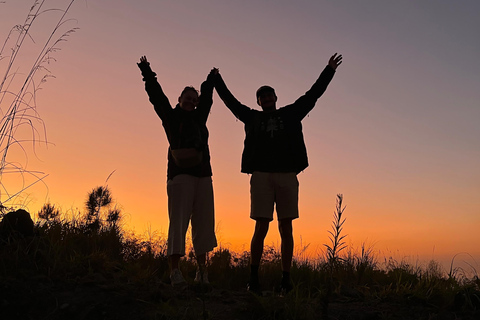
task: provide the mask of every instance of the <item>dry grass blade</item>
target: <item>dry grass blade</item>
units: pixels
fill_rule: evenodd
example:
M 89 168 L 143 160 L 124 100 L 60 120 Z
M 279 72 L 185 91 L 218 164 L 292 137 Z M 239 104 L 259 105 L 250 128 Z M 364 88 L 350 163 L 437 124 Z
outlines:
M 46 67 L 51 61 L 55 61 L 52 54 L 59 50 L 58 44 L 66 39 L 76 28 L 70 29 L 58 36 L 67 21 L 66 16 L 75 0 L 69 1 L 65 10 L 55 9 L 44 9 L 45 0 L 33 2 L 23 24 L 14 26 L 10 31 L 0 49 L 0 67 L 4 67 L 3 76 L 0 80 L 0 207 L 14 206 L 22 206 L 16 199 L 28 188 L 43 180 L 48 175 L 27 169 L 28 156 L 26 144 L 30 144 L 36 157 L 36 145 L 40 142 L 48 144 L 45 125 L 36 108 L 36 94 L 49 77 L 54 77 Z M 61 12 L 56 24 L 39 50 L 38 55 L 32 57 L 31 67 L 28 67 L 30 57 L 22 55 L 24 46 L 31 44 L 36 45 L 35 39 L 31 35 L 30 31 L 42 15 L 54 11 Z M 24 155 L 25 159 L 22 164 L 19 160 L 11 161 L 9 155 L 13 154 L 12 147 Z M 12 187 L 11 181 L 20 181 L 24 183 Z M 29 71 L 20 73 L 26 64 Z M 19 177 L 9 177 L 13 174 L 19 174 Z M 7 180 L 6 174 L 10 175 Z

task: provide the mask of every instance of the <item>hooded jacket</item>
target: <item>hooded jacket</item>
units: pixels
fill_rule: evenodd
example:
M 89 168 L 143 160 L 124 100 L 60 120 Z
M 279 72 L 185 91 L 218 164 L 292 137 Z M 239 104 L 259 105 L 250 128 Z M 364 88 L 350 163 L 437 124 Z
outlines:
M 231 93 L 220 75 L 216 75 L 215 86 L 218 94 L 225 104 L 238 119 L 244 123 L 245 132 L 244 149 L 242 154 L 241 173 L 251 173 L 255 171 L 270 172 L 292 172 L 299 173 L 308 167 L 308 158 L 302 130 L 301 120 L 312 110 L 320 96 L 324 93 L 336 71 L 328 65 L 310 89 L 293 103 L 271 112 L 260 111 L 252 109 L 240 103 Z
M 183 174 L 187 174 L 198 177 L 205 177 L 212 176 L 208 143 L 209 132 L 206 126 L 206 122 L 213 102 L 212 98 L 213 92 L 213 77 L 209 76 L 202 84 L 197 107 L 191 111 L 184 111 L 178 104 L 173 108 L 157 80 L 156 75 L 150 68 L 150 65 L 139 65 L 145 82 L 145 89 L 154 108 L 161 120 L 169 143 L 167 173 L 167 180 L 173 179 L 176 175 Z M 173 158 L 171 150 L 181 148 L 195 148 L 199 151 L 203 152 L 202 162 L 198 165 L 190 168 L 182 168 L 177 166 Z

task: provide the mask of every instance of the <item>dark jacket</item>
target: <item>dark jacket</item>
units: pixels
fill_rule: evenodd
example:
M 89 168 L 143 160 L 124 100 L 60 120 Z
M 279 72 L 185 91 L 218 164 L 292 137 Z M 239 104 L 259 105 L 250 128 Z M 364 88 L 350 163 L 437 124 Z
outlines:
M 145 83 L 145 89 L 154 108 L 161 120 L 169 143 L 168 158 L 167 179 L 169 180 L 180 174 L 187 174 L 198 177 L 205 177 L 212 176 L 208 143 L 209 132 L 206 126 L 206 122 L 213 102 L 212 98 L 213 92 L 213 79 L 210 75 L 202 85 L 197 108 L 191 111 L 185 111 L 177 104 L 175 108 L 172 107 L 162 89 L 156 78 L 156 74 L 147 66 L 139 64 Z M 201 163 L 195 167 L 187 168 L 178 167 L 175 162 L 172 155 L 171 149 L 178 149 L 181 148 L 195 148 L 200 151 L 203 151 L 203 158 Z
M 244 148 L 242 156 L 241 173 L 251 173 L 255 171 L 272 172 L 293 172 L 298 173 L 308 167 L 307 153 L 302 131 L 301 121 L 313 108 L 317 100 L 325 91 L 335 72 L 333 68 L 327 66 L 314 84 L 311 89 L 293 103 L 272 112 L 265 112 L 252 109 L 240 103 L 229 91 L 220 75 L 216 77 L 215 87 L 220 97 L 232 112 L 245 126 L 245 135 Z

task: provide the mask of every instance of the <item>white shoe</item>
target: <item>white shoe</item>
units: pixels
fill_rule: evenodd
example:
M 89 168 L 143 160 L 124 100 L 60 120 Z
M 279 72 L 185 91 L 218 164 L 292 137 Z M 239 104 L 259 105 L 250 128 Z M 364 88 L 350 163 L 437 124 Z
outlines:
M 170 277 L 171 285 L 175 287 L 176 286 L 180 286 L 186 284 L 186 282 L 182 274 L 179 269 L 175 269 L 171 271 Z
M 206 269 L 204 271 L 202 275 L 202 273 L 200 269 L 201 268 L 197 268 L 196 275 L 194 281 L 197 283 L 209 284 L 208 275 L 208 273 Z

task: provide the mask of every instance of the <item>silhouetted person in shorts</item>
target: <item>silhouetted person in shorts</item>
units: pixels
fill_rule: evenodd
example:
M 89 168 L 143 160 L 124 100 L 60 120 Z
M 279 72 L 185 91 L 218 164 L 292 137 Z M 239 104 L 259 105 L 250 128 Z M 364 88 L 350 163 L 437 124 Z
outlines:
M 214 204 L 212 180 L 212 173 L 208 143 L 209 134 L 206 125 L 207 119 L 213 102 L 212 98 L 214 82 L 214 77 L 218 70 L 212 69 L 206 80 L 201 84 L 201 96 L 194 87 L 185 87 L 178 99 L 178 104 L 173 109 L 161 87 L 145 56 L 142 56 L 138 64 L 145 82 L 145 89 L 154 108 L 161 120 L 169 143 L 168 156 L 167 183 L 169 225 L 167 249 L 171 268 L 170 277 L 171 284 L 175 286 L 185 284 L 185 280 L 178 267 L 180 258 L 185 255 L 185 239 L 190 220 L 192 227 L 192 239 L 194 250 L 198 265 L 195 282 L 208 283 L 206 264 L 206 255 L 217 246 L 215 234 L 214 213 Z
M 281 238 L 281 250 L 283 277 L 281 283 L 281 291 L 286 292 L 291 290 L 290 272 L 294 246 L 292 220 L 298 218 L 298 185 L 297 174 L 304 170 L 308 165 L 307 153 L 302 131 L 301 121 L 314 107 L 319 97 L 323 94 L 334 75 L 337 68 L 342 62 L 342 56 L 334 54 L 311 89 L 293 103 L 281 108 L 276 107 L 277 97 L 274 89 L 269 86 L 261 86 L 256 93 L 257 102 L 262 111 L 252 109 L 240 103 L 227 88 L 219 73 L 215 78 L 215 88 L 225 104 L 239 120 L 244 123 L 245 133 L 244 149 L 242 155 L 241 172 L 251 174 L 250 184 L 251 204 L 250 217 L 256 221 L 255 229 L 251 242 L 251 273 L 248 289 L 257 293 L 261 292 L 258 272 L 264 245 L 264 241 L 269 228 L 269 224 L 273 219 L 274 205 L 276 208 L 279 230 Z

